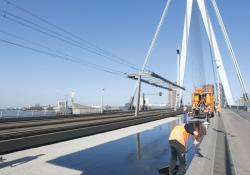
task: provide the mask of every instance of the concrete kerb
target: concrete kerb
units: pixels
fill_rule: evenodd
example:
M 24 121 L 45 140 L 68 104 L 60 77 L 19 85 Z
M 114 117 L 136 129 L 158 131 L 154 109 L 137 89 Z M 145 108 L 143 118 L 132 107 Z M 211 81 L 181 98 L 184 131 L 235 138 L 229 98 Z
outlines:
M 233 167 L 235 171 L 234 170 L 235 174 L 236 175 L 240 174 L 239 173 L 239 172 L 238 168 L 237 168 L 239 164 L 238 165 L 238 161 L 234 158 L 237 153 L 233 148 L 232 144 L 232 140 L 231 139 L 227 139 L 228 141 L 228 146 L 230 151 L 229 151 L 231 158 L 231 160 L 234 166 Z M 224 122 L 226 122 L 224 118 L 224 116 L 222 119 L 224 123 L 225 131 L 226 132 L 228 132 L 228 125 Z M 226 112 L 230 112 L 234 113 L 234 114 L 239 116 L 240 117 L 237 113 L 227 110 L 224 111 Z
M 208 129 L 207 128 L 207 132 L 206 136 L 203 139 L 201 143 L 198 148 L 198 154 L 195 155 L 186 173 L 186 175 L 202 175 L 200 174 L 207 175 L 212 175 L 213 173 L 214 160 L 216 145 L 217 132 L 213 129 L 217 129 L 218 122 L 218 118 L 216 115 L 212 120 L 211 118 L 211 123 Z

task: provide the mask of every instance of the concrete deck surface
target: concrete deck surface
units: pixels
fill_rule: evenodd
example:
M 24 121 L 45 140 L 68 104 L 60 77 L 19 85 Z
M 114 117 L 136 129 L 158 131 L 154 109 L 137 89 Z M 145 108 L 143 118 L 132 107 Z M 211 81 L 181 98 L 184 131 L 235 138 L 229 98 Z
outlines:
M 250 147 L 250 121 L 242 117 L 236 113 L 229 110 L 225 110 L 223 113 L 224 117 L 223 118 L 224 125 L 228 136 L 228 141 L 232 157 L 234 167 L 237 175 L 249 175 L 250 173 L 250 151 L 249 153 Z
M 197 153 L 194 157 L 186 173 L 188 175 L 209 175 L 213 174 L 214 159 L 216 146 L 216 142 L 217 132 L 211 128 L 217 128 L 218 122 L 218 117 L 214 117 L 211 121 L 206 135 L 199 146 L 197 152 L 198 150 L 199 156 Z
M 244 117 L 228 109 L 224 109 L 220 117 L 216 116 L 215 118 L 211 120 L 211 124 L 208 129 L 207 134 L 200 145 L 199 148 L 198 154 L 196 154 L 189 167 L 186 174 L 189 175 L 228 175 L 250 175 L 250 154 L 249 150 L 250 146 L 250 121 L 245 113 Z
M 139 125 L 129 127 L 99 134 L 95 135 L 72 140 L 49 145 L 26 150 L 16 152 L 4 155 L 3 154 L 3 158 L 6 159 L 4 162 L 0 162 L 0 175 L 56 175 L 54 174 L 63 175 L 80 175 L 84 174 L 86 169 L 81 167 L 83 167 L 87 164 L 93 164 L 92 168 L 96 169 L 100 169 L 97 174 L 103 174 L 102 168 L 97 168 L 101 165 L 108 163 L 107 159 L 116 159 L 119 151 L 127 151 L 115 148 L 117 147 L 108 147 L 108 151 L 105 155 L 110 157 L 106 157 L 106 161 L 102 162 L 105 157 L 100 157 L 99 159 L 93 155 L 83 154 L 83 151 L 88 150 L 97 146 L 105 145 L 119 139 L 134 135 L 141 132 L 145 135 L 144 131 L 152 130 L 153 132 L 156 127 L 173 122 L 172 125 L 177 124 L 180 117 L 173 117 L 164 119 Z M 153 149 L 151 145 L 149 150 L 154 150 L 161 148 L 163 146 L 164 146 L 163 151 L 168 151 L 167 147 L 160 143 L 156 144 Z M 128 143 L 123 146 L 131 148 L 130 147 L 134 150 L 136 146 L 135 144 L 129 145 Z M 126 159 L 127 157 L 133 165 L 132 155 L 127 155 Z M 163 136 L 164 143 L 167 143 L 167 136 Z M 110 165 L 109 166 L 105 166 L 107 170 L 111 168 L 115 165 Z M 150 139 L 144 137 L 144 142 Z M 118 153 L 112 155 L 108 153 L 112 152 Z M 157 167 L 154 172 L 158 172 Z M 98 150 L 99 152 L 106 150 Z M 83 159 L 85 161 L 77 161 Z M 67 166 L 64 165 L 66 161 Z M 90 175 L 91 173 L 85 173 Z M 166 134 L 164 129 L 164 134 Z M 158 128 L 161 130 L 162 128 Z M 150 153 L 150 151 L 146 151 Z
M 250 175 L 250 155 L 249 151 L 250 145 L 250 120 L 246 119 L 248 118 L 247 113 L 242 118 L 239 114 L 228 109 L 224 109 L 220 118 L 217 115 L 212 119 L 206 135 L 197 150 L 197 153 L 193 159 L 187 171 L 187 175 L 235 175 Z M 178 119 L 174 117 L 139 125 L 104 133 L 82 138 L 40 147 L 26 150 L 4 155 L 3 156 L 6 160 L 0 164 L 0 175 L 41 175 L 45 174 L 48 175 L 52 174 L 71 175 L 81 175 L 83 172 L 76 169 L 60 166 L 50 163 L 51 161 L 63 156 L 99 145 L 147 130 L 149 130 L 164 123 L 165 123 Z

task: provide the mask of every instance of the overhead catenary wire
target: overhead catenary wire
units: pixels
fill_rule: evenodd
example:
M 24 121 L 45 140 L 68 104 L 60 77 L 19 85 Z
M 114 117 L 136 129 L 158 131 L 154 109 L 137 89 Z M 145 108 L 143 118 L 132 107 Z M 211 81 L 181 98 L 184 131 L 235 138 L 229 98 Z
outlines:
M 0 14 L 0 17 L 2 17 L 20 25 L 21 25 L 36 31 L 53 38 L 55 38 L 63 42 L 74 46 L 89 52 L 103 57 L 112 61 L 113 59 L 109 57 L 106 55 L 102 54 L 102 53 L 95 50 L 89 49 L 91 48 L 84 47 L 81 45 L 71 40 L 69 40 L 61 35 L 56 33 L 49 30 L 46 31 L 46 28 L 43 27 L 39 25 L 22 18 L 12 14 L 8 12 L 4 12 L 8 15 Z M 138 69 L 134 67 L 130 67 L 130 68 L 138 70 Z M 0 9 L 0 12 L 2 12 L 4 11 Z M 15 18 L 12 18 L 13 16 Z M 10 17 L 11 15 L 12 17 Z
M 20 10 L 33 17 L 47 24 L 64 33 L 80 41 L 85 42 L 82 44 L 86 44 L 92 47 L 93 48 L 103 52 L 106 54 L 118 59 L 119 60 L 122 62 L 131 66 L 133 66 L 137 67 L 137 66 L 118 56 L 114 55 L 114 54 L 107 51 L 92 43 L 70 32 L 55 24 L 54 24 L 46 19 L 41 17 L 26 9 L 8 0 L 4 0 L 6 3 L 7 4 L 12 6 L 19 10 Z
M 100 68 L 107 69 L 111 72 L 114 72 L 123 75 L 127 75 L 127 73 L 120 71 L 116 70 L 106 67 L 96 64 L 83 60 L 81 60 L 81 58 L 73 56 L 58 50 L 54 49 L 51 48 L 39 43 L 32 41 L 31 41 L 27 39 L 16 35 L 2 30 L 0 30 L 0 33 L 2 33 L 6 35 L 14 38 L 28 43 L 34 45 L 38 46 L 42 48 L 51 51 L 49 52 L 45 52 L 48 53 L 52 56 L 51 54 L 54 54 L 54 52 L 57 56 L 60 56 L 65 58 L 69 58 L 75 60 L 79 60 L 79 62 L 82 61 L 84 63 L 86 63 Z M 25 45 L 25 49 L 27 47 L 31 48 L 32 47 L 26 46 Z M 46 51 L 42 50 L 43 53 Z M 34 48 L 32 48 L 33 52 L 34 50 Z M 37 51 L 38 49 L 35 48 Z M 12 41 L 11 43 L 13 43 Z M 19 43 L 18 45 L 20 45 Z M 51 53 L 52 51 L 53 53 Z
M 66 36 L 48 28 L 16 15 L 8 11 L 0 9 L 0 13 L 1 11 L 2 13 L 0 16 L 20 25 L 24 26 L 36 31 L 57 39 L 61 41 L 74 46 L 82 49 L 93 54 L 96 54 L 107 59 L 111 61 L 128 67 L 135 70 L 139 70 L 135 64 L 130 63 L 126 60 L 112 54 L 111 54 L 95 45 L 94 47 L 94 44 L 90 44 L 90 41 L 86 46 L 86 40 L 85 43 L 81 42 L 82 41 L 84 41 L 83 38 L 81 41 L 74 39 L 72 37 Z M 66 31 L 58 26 L 56 27 L 59 28 L 66 33 Z M 11 5 L 14 4 L 9 1 L 6 2 Z M 37 16 L 33 14 L 33 16 L 35 16 L 38 18 Z M 40 20 L 43 18 L 39 18 Z M 44 21 L 48 21 L 46 20 L 44 19 Z M 51 23 L 47 22 L 51 25 Z M 68 34 L 71 32 L 67 32 Z M 55 25 L 53 25 L 53 26 L 57 26 Z M 27 10 L 26 13 L 28 12 Z
M 101 53 L 94 51 L 90 50 L 87 48 L 85 48 L 78 44 L 74 43 L 71 41 L 65 39 L 59 36 L 52 34 L 40 29 L 40 28 L 35 27 L 29 24 L 24 23 L 26 22 L 19 21 L 14 18 L 12 18 L 8 16 L 0 14 L 0 17 L 3 17 L 13 22 L 21 25 L 34 30 L 43 34 L 49 36 L 53 38 L 55 38 L 61 41 L 74 46 L 88 51 L 98 55 L 101 56 L 105 57 L 106 56 L 101 54 Z M 18 18 L 20 18 L 19 16 Z
M 78 40 L 74 40 L 74 42 L 81 43 L 79 44 L 87 45 L 86 47 L 90 48 L 102 53 L 103 54 L 112 59 L 118 63 L 126 65 L 133 69 L 138 69 L 136 65 L 124 59 L 109 52 L 90 42 L 79 37 L 72 33 L 67 31 L 61 27 L 52 23 L 45 19 L 41 17 L 22 7 L 21 7 L 14 3 L 6 0 L 4 0 L 8 6 L 9 4 L 17 9 L 18 9 L 43 22 L 51 26 L 52 26 L 58 30 Z M 72 41 L 72 38 L 71 39 Z M 82 42 L 79 42 L 80 41 Z
M 0 29 L 0 33 L 2 33 L 8 36 L 10 36 L 14 38 L 28 43 L 34 45 L 38 46 L 42 48 L 50 51 L 50 52 L 46 52 L 51 54 L 51 52 L 51 51 L 56 54 L 61 56 L 73 59 L 81 60 L 81 58 L 78 58 L 74 56 L 72 56 L 66 53 L 64 53 L 61 51 L 59 51 L 55 49 L 53 49 L 42 44 L 32 41 L 29 40 L 24 38 L 8 32 L 1 30 Z M 92 63 L 91 63 L 87 61 L 83 60 L 81 61 L 86 62 L 89 64 L 95 65 L 101 67 L 103 67 L 104 69 L 104 66 L 102 66 Z M 105 67 L 106 70 L 107 69 L 112 70 L 112 69 Z M 25 46 L 25 47 L 29 47 L 30 48 L 29 46 Z M 122 73 L 121 71 L 118 72 Z M 34 49 L 33 50 L 34 52 Z M 43 51 L 44 53 L 44 50 Z
M 25 49 L 30 50 L 34 52 L 35 52 L 46 55 L 63 60 L 75 63 L 80 64 L 86 67 L 90 67 L 95 69 L 101 71 L 115 75 L 123 76 L 126 77 L 127 73 L 116 70 L 99 65 L 85 61 L 79 60 L 74 59 L 69 56 L 68 57 L 61 55 L 60 55 L 46 51 L 40 49 L 34 48 L 29 46 L 14 42 L 8 40 L 0 39 L 0 42 L 10 45 Z
M 86 48 L 82 47 L 82 46 L 67 40 L 61 37 L 47 32 L 39 28 L 33 26 L 22 21 L 20 21 L 14 18 L 12 18 L 6 15 L 0 14 L 0 17 L 3 17 L 13 22 L 21 25 L 34 30 L 43 34 L 59 40 L 66 43 L 77 47 L 88 51 L 96 54 L 102 56 L 101 53 L 100 53 L 93 51 L 89 50 Z M 19 16 L 18 18 L 20 18 Z
M 9 32 L 2 30 L 0 30 L 0 33 L 4 34 L 5 36 L 9 36 L 16 39 L 23 41 L 30 44 L 35 45 L 47 50 L 57 53 L 67 56 L 71 56 L 66 53 L 62 53 L 64 52 L 54 49 L 52 49 L 52 48 L 36 42 L 29 40 L 25 38 Z
M 124 65 L 129 65 L 129 67 L 136 70 L 141 70 L 136 67 L 130 63 L 129 63 L 125 60 L 121 59 L 118 57 L 90 43 L 80 39 L 75 35 L 52 23 L 43 18 L 42 18 L 27 10 L 23 8 L 21 8 L 15 4 L 7 0 L 3 0 L 9 5 L 11 5 L 16 7 L 28 14 L 40 20 L 49 25 L 54 27 L 65 34 L 67 34 L 67 36 L 64 35 L 56 31 L 44 26 L 34 22 L 21 17 L 14 14 L 9 11 L 2 11 L 3 15 L 0 14 L 1 17 L 3 17 L 8 20 L 16 23 L 31 29 L 37 31 L 46 35 L 60 40 L 67 43 L 68 44 L 81 48 L 95 54 L 111 59 L 118 59 L 114 62 L 118 62 Z M 17 43 L 12 42 L 5 40 L 4 41 L 5 43 L 13 45 L 38 52 L 40 51 L 44 54 L 45 54 L 59 58 L 64 58 L 66 57 L 68 61 L 72 61 L 72 60 L 68 58 L 72 56 L 68 55 L 58 55 L 53 53 L 52 55 L 46 51 L 27 46 Z M 37 43 L 37 44 L 46 49 L 50 49 L 41 45 Z M 166 3 L 168 4 L 172 0 L 170 0 Z M 121 72 L 118 73 L 126 74 L 127 73 Z M 84 44 L 78 40 L 85 42 Z M 53 50 L 49 50 L 53 52 L 55 51 Z M 68 37 L 68 35 L 70 36 L 72 37 Z M 75 60 L 72 62 L 76 62 Z M 115 72 L 110 71 L 113 73 Z M 93 68 L 93 63 L 92 66 Z

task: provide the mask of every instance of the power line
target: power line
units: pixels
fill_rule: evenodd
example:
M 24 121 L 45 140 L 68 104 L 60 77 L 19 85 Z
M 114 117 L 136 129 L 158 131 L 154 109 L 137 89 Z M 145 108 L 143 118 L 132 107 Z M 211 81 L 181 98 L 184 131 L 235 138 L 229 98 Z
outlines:
M 3 33 L 5 35 L 10 36 L 16 39 L 21 40 L 28 43 L 38 46 L 44 49 L 46 49 L 50 51 L 55 52 L 66 56 L 70 56 L 69 55 L 58 50 L 54 49 L 51 48 L 39 43 L 29 40 L 23 37 L 18 36 L 9 32 L 2 30 L 0 30 L 0 33 Z
M 106 72 L 115 75 L 119 75 L 119 76 L 124 75 L 128 74 L 117 70 L 116 70 L 102 66 L 92 63 L 85 61 L 83 63 L 82 59 L 81 61 L 73 59 L 69 57 L 64 56 L 53 53 L 38 49 L 28 46 L 21 44 L 6 40 L 2 39 L 0 39 L 0 42 L 10 45 L 25 49 L 33 51 L 39 53 L 43 54 L 60 59 L 71 62 L 75 63 L 80 64 L 86 67 L 90 67 L 100 71 Z
M 19 6 L 18 5 L 7 0 L 4 0 L 5 2 L 22 11 L 37 19 L 38 19 L 43 22 L 51 26 L 52 26 L 58 30 L 75 38 L 76 39 L 77 39 L 94 48 L 99 49 L 97 50 L 102 51 L 111 56 L 121 60 L 121 61 L 129 64 L 135 66 L 137 66 L 131 63 L 130 63 L 127 61 L 111 53 L 110 53 L 107 51 L 92 43 L 70 32 L 69 32 L 66 30 L 57 25 L 56 25 L 49 21 L 39 16 L 24 8 Z
M 82 45 L 80 45 L 74 42 L 75 41 L 71 41 L 67 39 L 66 39 L 61 35 L 54 32 L 52 32 L 55 34 L 50 34 L 52 33 L 50 30 L 46 30 L 50 32 L 46 32 L 45 28 L 39 25 L 22 18 L 12 14 L 8 12 L 5 12 L 4 16 L 2 13 L 0 16 L 13 22 L 26 27 L 41 33 L 45 35 L 49 36 L 53 38 L 55 38 L 61 41 L 79 48 L 85 50 L 89 52 L 103 57 L 112 61 L 114 61 L 115 60 L 111 58 L 104 54 L 94 50 L 89 49 L 91 48 L 82 47 Z M 137 68 L 133 67 L 130 66 L 130 68 L 138 70 Z M 120 64 L 124 64 L 123 63 L 115 61 L 116 62 Z M 0 9 L 0 12 L 2 12 L 4 11 Z M 13 18 L 9 17 L 11 16 L 15 18 Z M 6 15 L 7 13 L 8 15 L 8 16 Z
M 57 53 L 57 55 L 61 55 L 59 56 L 70 58 L 76 60 L 74 59 L 80 60 L 82 59 L 80 58 L 78 58 L 70 55 L 66 53 L 64 53 L 55 49 L 51 49 L 51 48 L 39 43 L 31 41 L 22 37 L 16 35 L 2 30 L 0 30 L 0 33 L 2 33 L 6 35 L 10 36 L 16 39 L 29 43 L 33 45 L 35 45 L 47 50 L 51 51 L 55 53 Z M 119 73 L 124 74 L 122 75 L 126 74 L 126 73 L 119 71 L 117 71 L 113 69 L 102 66 L 103 67 L 106 69 L 108 69 L 116 72 Z M 88 62 L 84 60 L 81 61 L 83 61 L 88 63 L 91 64 L 101 67 L 100 65 Z
M 97 54 L 100 56 L 102 56 L 114 62 L 128 66 L 133 69 L 138 70 L 137 66 L 115 55 L 110 53 L 91 43 L 77 36 L 54 24 L 43 18 L 42 18 L 35 14 L 19 6 L 18 5 L 7 0 L 3 0 L 8 4 L 11 5 L 16 8 L 37 19 L 47 24 L 68 35 L 71 36 L 71 37 L 68 37 L 52 30 L 44 27 L 40 25 L 19 17 L 15 15 L 5 11 L 7 14 L 26 22 L 27 23 L 34 25 L 43 29 L 67 39 L 75 43 L 82 44 L 80 45 L 85 45 L 85 50 L 89 51 L 89 52 Z M 73 37 L 74 39 L 70 38 Z M 89 50 L 93 49 L 92 50 L 92 51 Z M 93 51 L 94 49 L 94 53 Z
M 45 32 L 39 29 L 32 26 L 19 21 L 15 19 L 11 18 L 7 16 L 0 15 L 0 16 L 5 18 L 11 21 L 19 24 L 32 29 L 44 34 L 57 39 L 61 40 L 61 41 L 71 45 L 73 45 L 82 49 L 87 50 L 87 51 L 103 57 L 108 58 L 107 56 L 101 54 L 101 53 L 94 51 L 92 51 L 86 48 L 84 48 L 80 45 L 76 44 L 66 40 L 63 38 L 59 37 L 55 35 L 53 35 L 47 32 Z

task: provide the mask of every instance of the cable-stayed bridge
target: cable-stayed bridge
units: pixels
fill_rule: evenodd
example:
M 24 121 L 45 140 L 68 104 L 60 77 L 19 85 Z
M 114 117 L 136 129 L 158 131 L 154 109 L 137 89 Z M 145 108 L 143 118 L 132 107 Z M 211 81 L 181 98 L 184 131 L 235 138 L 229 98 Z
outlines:
M 204 86 L 199 82 L 197 77 L 204 78 L 204 66 L 200 57 L 190 58 L 188 54 L 192 38 L 192 28 L 203 27 L 209 48 L 212 69 L 214 82 L 208 82 L 204 80 L 205 84 L 214 84 L 216 97 L 214 103 L 218 104 L 218 107 L 225 107 L 221 113 L 216 113 L 215 117 L 198 120 L 208 128 L 199 147 L 188 154 L 187 160 L 189 167 L 186 174 L 243 174 L 250 171 L 247 165 L 249 158 L 245 153 L 249 141 L 244 139 L 249 128 L 250 113 L 239 108 L 235 102 L 235 96 L 231 88 L 230 78 L 224 65 L 224 61 L 216 34 L 219 32 L 223 38 L 233 66 L 244 101 L 243 109 L 247 109 L 250 100 L 246 85 L 234 50 L 232 45 L 219 8 L 215 0 L 184 0 L 186 6 L 183 21 L 183 28 L 181 44 L 177 50 L 176 69 L 176 79 L 170 80 L 157 72 L 157 68 L 153 69 L 148 68 L 151 59 L 163 26 L 168 24 L 167 19 L 173 0 L 167 0 L 161 16 L 141 67 L 88 41 L 21 6 L 9 0 L 3 0 L 5 6 L 0 9 L 0 15 L 1 19 L 38 33 L 44 36 L 93 55 L 97 55 L 110 63 L 128 68 L 127 72 L 108 64 L 102 65 L 53 47 L 30 39 L 24 36 L 20 36 L 7 30 L 0 29 L 0 33 L 8 38 L 0 38 L 2 44 L 73 63 L 127 79 L 131 79 L 136 81 L 135 87 L 129 102 L 129 111 L 105 112 L 88 114 L 68 115 L 22 118 L 1 118 L 0 135 L 0 152 L 3 156 L 0 165 L 0 174 L 131 174 L 158 174 L 158 168 L 168 163 L 170 153 L 168 149 L 167 138 L 171 128 L 178 124 L 196 120 L 188 115 L 191 110 L 192 106 L 185 103 L 185 91 L 194 91 L 184 86 L 187 75 L 188 60 L 193 59 L 192 64 L 198 64 L 198 70 L 191 71 L 200 71 L 200 75 L 193 79 L 193 85 Z M 159 88 L 166 92 L 174 92 L 171 97 L 174 102 L 173 106 L 156 109 L 150 109 L 146 106 L 142 83 Z M 218 23 L 220 31 L 215 33 L 214 21 Z M 29 18 L 18 15 L 15 10 L 27 14 Z M 200 41 L 201 33 L 195 33 L 196 42 Z M 197 25 L 193 25 L 197 19 L 203 23 Z M 225 104 L 222 106 L 222 96 L 225 96 Z M 212 8 L 207 8 L 208 4 Z M 210 13 L 214 13 L 213 18 Z

